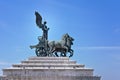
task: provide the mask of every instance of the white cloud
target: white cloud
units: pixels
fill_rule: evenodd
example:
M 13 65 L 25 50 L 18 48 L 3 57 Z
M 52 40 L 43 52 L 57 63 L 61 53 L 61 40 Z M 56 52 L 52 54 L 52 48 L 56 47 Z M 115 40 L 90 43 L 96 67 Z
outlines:
M 120 66 L 120 54 L 118 53 L 113 53 L 115 54 L 111 54 L 110 56 L 114 62 L 115 64 L 119 64 Z
M 1 21 L 0 22 L 0 28 L 6 28 L 7 26 L 7 24 Z
M 91 46 L 87 47 L 77 47 L 77 49 L 86 50 L 120 50 L 120 46 Z
M 12 64 L 8 62 L 4 62 L 0 61 L 0 65 L 9 65 Z
M 114 28 L 114 33 L 120 33 L 120 28 L 116 28 L 115 30 Z
M 9 28 L 8 24 L 6 22 L 0 21 L 0 29 L 1 33 L 3 33 L 8 32 Z

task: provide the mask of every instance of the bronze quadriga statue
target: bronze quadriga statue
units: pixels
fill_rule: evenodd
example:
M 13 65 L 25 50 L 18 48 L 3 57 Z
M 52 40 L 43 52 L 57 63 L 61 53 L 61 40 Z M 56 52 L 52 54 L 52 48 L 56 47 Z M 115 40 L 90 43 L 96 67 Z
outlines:
M 47 22 L 45 20 L 42 24 L 42 19 L 41 15 L 37 12 L 35 12 L 36 18 L 36 23 L 39 28 L 42 29 L 43 33 L 41 37 L 40 35 L 38 38 L 39 43 L 35 45 L 30 46 L 31 50 L 33 48 L 35 48 L 35 52 L 38 57 L 44 57 L 48 56 L 53 57 L 51 56 L 57 57 L 61 57 L 59 56 L 64 57 L 66 57 L 68 52 L 70 53 L 69 57 L 72 57 L 73 55 L 73 49 L 72 51 L 71 47 L 73 44 L 74 39 L 67 33 L 63 35 L 60 41 L 49 41 L 48 38 L 48 32 L 49 28 L 46 26 Z

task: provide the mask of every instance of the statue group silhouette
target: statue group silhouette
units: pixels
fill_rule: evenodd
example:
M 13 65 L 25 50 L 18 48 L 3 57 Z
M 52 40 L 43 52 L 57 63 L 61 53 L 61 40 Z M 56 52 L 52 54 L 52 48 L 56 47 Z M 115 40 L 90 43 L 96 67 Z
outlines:
M 47 22 L 45 20 L 42 24 L 42 19 L 41 15 L 37 12 L 35 11 L 36 20 L 36 24 L 41 30 L 42 28 L 43 33 L 42 36 L 38 36 L 38 39 L 39 43 L 35 45 L 31 45 L 30 47 L 31 49 L 35 48 L 35 52 L 38 57 L 54 57 L 52 56 L 57 57 L 66 57 L 68 52 L 70 53 L 69 57 L 72 57 L 73 56 L 73 52 L 74 52 L 72 48 L 71 50 L 71 46 L 73 45 L 74 38 L 73 38 L 67 33 L 63 35 L 61 40 L 59 41 L 49 41 L 48 38 L 48 32 L 49 28 L 46 26 Z

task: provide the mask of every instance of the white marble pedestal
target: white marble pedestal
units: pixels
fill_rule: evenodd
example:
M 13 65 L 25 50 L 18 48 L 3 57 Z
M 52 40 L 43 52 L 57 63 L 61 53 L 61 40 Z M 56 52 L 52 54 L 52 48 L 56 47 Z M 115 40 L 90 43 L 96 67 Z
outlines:
M 93 69 L 87 68 L 85 68 L 85 65 L 79 64 L 76 63 L 76 61 L 70 60 L 68 59 L 70 58 L 64 57 L 31 57 L 27 59 L 28 60 L 23 61 L 22 60 L 20 64 L 13 64 L 11 68 L 3 69 L 3 73 L 4 77 L 1 77 L 1 79 L 6 80 L 100 80 L 100 77 L 98 76 L 94 76 L 93 73 Z

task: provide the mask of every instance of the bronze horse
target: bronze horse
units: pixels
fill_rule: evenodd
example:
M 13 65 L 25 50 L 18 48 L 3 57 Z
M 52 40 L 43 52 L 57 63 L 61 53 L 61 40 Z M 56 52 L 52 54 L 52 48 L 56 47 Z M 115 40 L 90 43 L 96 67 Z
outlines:
M 56 54 L 54 55 L 58 57 L 58 54 L 56 53 L 60 52 L 61 53 L 60 56 L 65 57 L 66 57 L 67 52 L 71 53 L 70 54 L 69 58 L 70 57 L 74 56 L 73 55 L 73 50 L 71 49 L 71 45 L 73 45 L 74 38 L 73 40 L 72 36 L 71 38 L 67 33 L 63 35 L 62 40 L 58 41 L 52 41 L 48 43 L 49 47 L 49 53 L 52 54 Z

